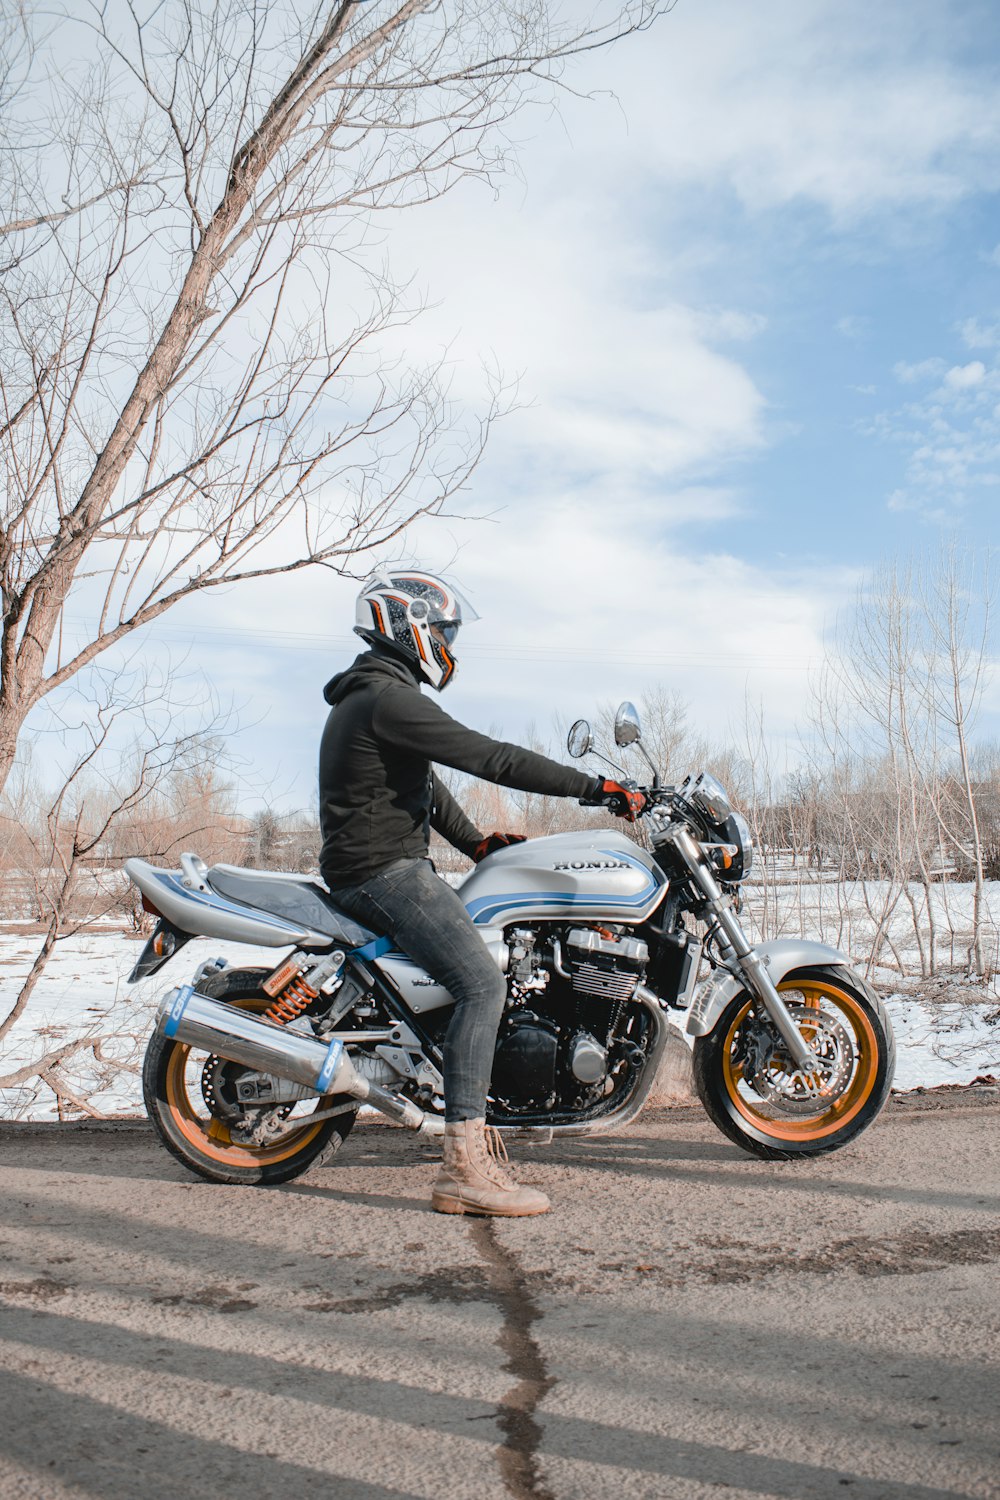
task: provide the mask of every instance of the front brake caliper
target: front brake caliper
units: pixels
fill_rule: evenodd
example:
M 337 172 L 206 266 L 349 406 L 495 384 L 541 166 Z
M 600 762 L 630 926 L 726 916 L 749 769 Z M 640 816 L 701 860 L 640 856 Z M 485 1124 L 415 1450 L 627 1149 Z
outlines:
M 737 1042 L 735 1061 L 742 1064 L 744 1080 L 759 1093 L 763 1092 L 756 1081 L 765 1076 L 779 1040 L 775 1031 L 752 1009 L 742 1023 Z

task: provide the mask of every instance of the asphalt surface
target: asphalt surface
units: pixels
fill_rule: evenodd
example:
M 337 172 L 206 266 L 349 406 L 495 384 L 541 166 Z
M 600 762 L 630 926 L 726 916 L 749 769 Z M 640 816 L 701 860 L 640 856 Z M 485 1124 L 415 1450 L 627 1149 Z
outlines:
M 359 1127 L 334 1163 L 281 1190 L 226 1188 L 197 1182 L 160 1149 L 147 1128 L 18 1127 L 0 1129 L 0 1494 L 6 1499 L 184 1500 L 195 1496 L 565 1500 L 739 1496 L 874 1500 L 1000 1495 L 1000 1296 L 1000 1093 L 988 1089 L 896 1100 L 857 1145 L 810 1165 L 759 1163 L 728 1144 L 696 1109 L 648 1112 L 625 1136 L 518 1151 L 520 1175 L 549 1191 L 557 1210 L 541 1219 L 500 1222 L 435 1216 L 426 1205 L 434 1148 L 395 1128 Z

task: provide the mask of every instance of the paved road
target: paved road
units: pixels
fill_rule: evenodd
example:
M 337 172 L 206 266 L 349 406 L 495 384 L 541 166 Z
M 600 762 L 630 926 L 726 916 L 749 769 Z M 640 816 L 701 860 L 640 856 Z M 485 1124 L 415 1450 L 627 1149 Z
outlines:
M 434 1151 L 405 1132 L 377 1126 L 356 1132 L 337 1162 L 284 1190 L 217 1188 L 187 1177 L 144 1128 L 7 1127 L 0 1135 L 0 1490 L 4 1500 L 272 1497 L 585 1500 L 735 1496 L 876 1500 L 1000 1495 L 997 1262 L 1000 1257 L 1000 1098 L 991 1090 L 895 1102 L 859 1145 L 813 1165 L 760 1164 L 736 1151 L 693 1109 L 650 1112 L 624 1137 L 520 1151 L 525 1177 L 549 1190 L 559 1210 L 543 1219 L 500 1224 L 432 1215 L 425 1204 Z

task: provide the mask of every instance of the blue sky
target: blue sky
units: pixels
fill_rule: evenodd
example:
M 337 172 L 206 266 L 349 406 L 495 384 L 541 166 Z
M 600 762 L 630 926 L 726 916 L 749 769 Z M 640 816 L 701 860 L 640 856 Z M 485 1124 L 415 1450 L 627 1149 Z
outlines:
M 930 542 L 929 528 L 954 527 L 984 538 L 997 515 L 996 477 L 989 486 L 951 485 L 946 496 L 919 478 L 912 459 L 928 419 L 910 408 L 927 401 L 951 369 L 975 377 L 983 355 L 973 330 L 962 327 L 1000 304 L 1000 259 L 990 259 L 1000 235 L 1000 225 L 992 195 L 979 195 L 933 225 L 915 224 L 912 241 L 903 254 L 892 244 L 863 251 L 854 235 L 817 235 L 809 266 L 797 266 L 774 247 L 772 282 L 767 326 L 758 339 L 751 366 L 756 383 L 767 392 L 772 419 L 779 429 L 761 459 L 744 475 L 750 524 L 740 531 L 747 547 L 806 553 L 812 548 L 850 564 L 876 550 L 889 552 Z M 955 431 L 970 439 L 981 411 L 953 398 L 948 409 Z M 972 472 L 987 473 L 991 465 L 976 463 Z
M 939 547 L 946 537 L 981 546 L 996 540 L 1000 478 L 1000 12 L 995 4 L 837 0 L 683 0 L 648 34 L 571 67 L 565 80 L 581 94 L 518 119 L 520 173 L 492 192 L 470 182 L 437 204 L 379 224 L 373 245 L 431 304 L 402 340 L 408 359 L 451 353 L 454 398 L 472 411 L 482 399 L 484 359 L 519 377 L 522 408 L 499 425 L 467 499 L 470 518 L 423 526 L 408 548 L 428 566 L 450 567 L 471 593 L 482 620 L 464 637 L 461 674 L 443 704 L 463 720 L 513 739 L 662 683 L 688 700 L 694 727 L 713 740 L 735 731 L 746 697 L 762 706 L 781 757 L 795 761 L 811 670 L 865 573 L 888 555 Z M 209 596 L 175 612 L 146 639 L 155 658 L 179 652 L 243 705 L 244 730 L 232 739 L 250 803 L 261 786 L 284 807 L 309 805 L 325 678 L 350 660 L 354 586 L 319 572 Z M 1000 704 L 994 684 L 982 724 L 997 733 Z

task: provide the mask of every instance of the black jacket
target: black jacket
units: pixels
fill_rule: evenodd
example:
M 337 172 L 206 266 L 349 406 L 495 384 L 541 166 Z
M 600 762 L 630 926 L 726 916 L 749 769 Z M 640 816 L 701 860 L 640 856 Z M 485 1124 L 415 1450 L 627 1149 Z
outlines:
M 495 740 L 462 726 L 421 693 L 417 678 L 401 660 L 377 648 L 365 653 L 327 685 L 323 694 L 331 708 L 321 741 L 319 774 L 322 847 L 320 866 L 330 888 L 358 884 L 399 859 L 425 857 L 432 827 L 470 858 L 482 836 L 431 770 L 434 761 L 504 786 L 542 794 L 583 797 L 593 793 L 595 778 L 513 745 Z

